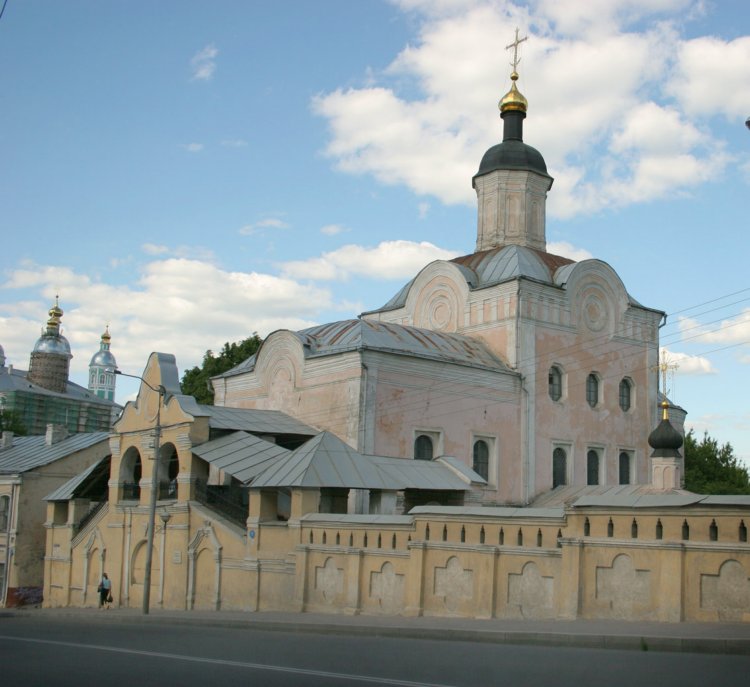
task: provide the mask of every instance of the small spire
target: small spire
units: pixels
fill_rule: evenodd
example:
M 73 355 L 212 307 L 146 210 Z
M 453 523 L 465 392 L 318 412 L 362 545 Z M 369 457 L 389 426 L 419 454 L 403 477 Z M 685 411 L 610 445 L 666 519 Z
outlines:
M 101 341 L 104 343 L 110 343 L 111 341 L 111 336 L 109 332 L 109 324 L 107 323 L 105 327 L 105 331 L 102 333 L 101 337 Z
M 669 414 L 668 410 L 669 408 L 669 404 L 667 400 L 666 399 L 661 402 L 662 412 L 662 420 L 669 420 Z

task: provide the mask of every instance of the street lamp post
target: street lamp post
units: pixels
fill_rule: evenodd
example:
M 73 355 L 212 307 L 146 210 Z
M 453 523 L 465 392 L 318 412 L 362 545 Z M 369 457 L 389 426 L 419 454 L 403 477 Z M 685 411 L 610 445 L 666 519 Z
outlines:
M 157 389 L 140 376 L 124 373 L 117 369 L 113 369 L 114 374 L 138 379 L 158 395 L 158 402 L 154 438 L 154 462 L 152 470 L 151 490 L 147 534 L 147 546 L 142 607 L 142 614 L 149 614 L 154 533 L 155 529 L 156 508 L 159 484 L 158 477 L 160 457 L 161 422 L 160 413 L 162 404 L 166 394 L 165 386 L 159 385 Z

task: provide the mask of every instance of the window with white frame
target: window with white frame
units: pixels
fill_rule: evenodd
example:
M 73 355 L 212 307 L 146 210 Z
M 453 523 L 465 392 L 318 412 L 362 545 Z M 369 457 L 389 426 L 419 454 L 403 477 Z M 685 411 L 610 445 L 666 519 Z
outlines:
M 563 373 L 561 368 L 557 365 L 553 365 L 549 368 L 548 377 L 548 391 L 550 398 L 554 401 L 561 401 L 563 394 Z
M 9 511 L 10 497 L 7 495 L 2 495 L 0 498 L 0 532 L 4 532 L 8 529 L 9 515 Z
M 589 449 L 587 452 L 587 485 L 598 485 L 600 482 L 600 459 L 599 452 L 595 449 Z
M 589 406 L 593 408 L 597 406 L 599 402 L 599 393 L 600 389 L 599 380 L 599 376 L 593 372 L 587 376 L 586 383 L 586 399 Z
M 621 409 L 625 412 L 630 410 L 632 403 L 632 390 L 633 386 L 632 381 L 628 378 L 624 378 L 620 381 L 619 388 L 619 404 Z
M 619 451 L 618 462 L 618 470 L 619 484 L 624 485 L 632 484 L 634 481 L 633 477 L 634 461 L 632 453 L 628 451 Z
M 553 488 L 567 484 L 567 462 L 568 458 L 566 449 L 559 446 L 554 448 L 552 458 L 553 468 L 552 472 L 553 480 Z
M 494 437 L 484 436 L 474 436 L 472 448 L 472 469 L 489 482 L 493 482 L 496 478 L 494 466 L 495 462 L 496 442 Z
M 416 430 L 414 436 L 414 458 L 420 460 L 431 460 L 442 452 L 441 438 L 441 433 L 427 430 Z

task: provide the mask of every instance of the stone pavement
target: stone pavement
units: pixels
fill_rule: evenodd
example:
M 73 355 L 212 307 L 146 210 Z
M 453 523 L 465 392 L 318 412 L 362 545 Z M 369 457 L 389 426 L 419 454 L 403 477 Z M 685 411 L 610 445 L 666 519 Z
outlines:
M 0 617 L 72 620 L 101 623 L 157 623 L 203 625 L 207 627 L 233 627 L 256 630 L 405 638 L 595 648 L 750 655 L 750 623 L 669 623 L 608 620 L 526 620 L 383 616 L 361 615 L 333 615 L 317 613 L 247 612 L 235 611 L 185 611 L 152 609 L 149 615 L 144 616 L 139 609 L 115 608 L 105 612 L 92 608 L 20 609 L 0 609 Z

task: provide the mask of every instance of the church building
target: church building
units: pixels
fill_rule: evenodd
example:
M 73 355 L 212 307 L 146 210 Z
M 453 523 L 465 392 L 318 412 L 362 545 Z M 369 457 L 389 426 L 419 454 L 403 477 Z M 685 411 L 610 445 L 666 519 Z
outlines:
M 28 371 L 6 365 L 6 357 L 3 349 L 0 345 L 0 412 L 10 411 L 16 415 L 29 435 L 45 434 L 48 424 L 64 426 L 69 433 L 108 431 L 122 408 L 114 402 L 114 374 L 105 375 L 104 370 L 95 362 L 115 360 L 109 349 L 110 339 L 108 328 L 102 336 L 101 350 L 93 357 L 90 370 L 97 369 L 96 382 L 92 381 L 87 389 L 69 380 L 70 362 L 73 356 L 69 342 L 63 334 L 61 323 L 63 312 L 57 297 L 49 312 L 49 317 L 30 355 Z
M 472 181 L 477 197 L 477 247 L 473 254 L 428 264 L 386 304 L 357 318 L 297 331 L 280 330 L 268 336 L 255 356 L 213 380 L 217 405 L 282 410 L 304 421 L 332 432 L 363 453 L 429 460 L 438 456 L 455 456 L 486 479 L 481 502 L 526 505 L 539 495 L 560 485 L 624 485 L 650 482 L 647 438 L 658 415 L 658 330 L 666 314 L 635 301 L 613 268 L 596 258 L 578 262 L 546 252 L 545 204 L 553 182 L 542 155 L 522 140 L 527 101 L 517 88 L 518 73 L 512 72 L 512 87 L 499 103 L 504 139 L 486 152 Z

